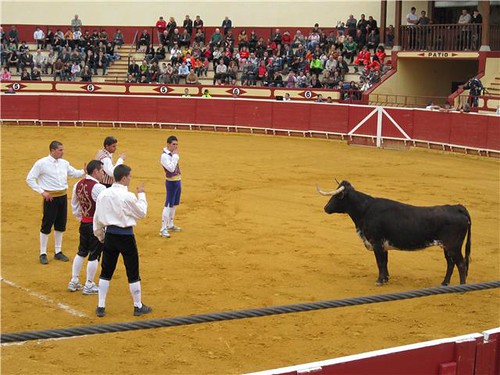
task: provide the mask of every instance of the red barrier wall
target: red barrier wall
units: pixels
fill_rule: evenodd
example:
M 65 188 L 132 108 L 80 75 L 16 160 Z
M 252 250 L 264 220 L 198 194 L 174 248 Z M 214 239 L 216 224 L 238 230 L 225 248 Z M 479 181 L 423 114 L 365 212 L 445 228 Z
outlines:
M 500 329 L 497 328 L 480 334 L 474 334 L 453 338 L 420 343 L 324 361 L 259 372 L 252 375 L 292 375 L 310 373 L 321 375 L 334 374 L 382 374 L 393 375 L 408 374 L 447 375 L 498 375 L 500 367 Z
M 410 142 L 426 142 L 430 144 L 437 144 L 446 149 L 452 149 L 458 146 L 466 151 L 471 150 L 500 153 L 500 117 L 487 115 L 429 111 L 409 109 L 387 108 L 364 106 L 293 101 L 289 102 L 262 100 L 249 100 L 237 98 L 217 99 L 146 96 L 104 95 L 89 94 L 85 95 L 71 95 L 3 94 L 0 119 L 17 120 L 21 119 L 47 121 L 113 122 L 164 123 L 180 125 L 216 125 L 240 128 L 247 127 L 280 130 L 305 133 L 339 133 L 353 137 L 367 137 L 373 140 L 376 136 L 380 119 L 382 139 L 394 138 Z

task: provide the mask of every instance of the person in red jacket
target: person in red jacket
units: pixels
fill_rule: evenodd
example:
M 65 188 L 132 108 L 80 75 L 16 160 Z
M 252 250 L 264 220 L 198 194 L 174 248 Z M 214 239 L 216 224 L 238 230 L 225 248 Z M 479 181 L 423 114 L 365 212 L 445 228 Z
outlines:
M 355 66 L 354 68 L 355 72 L 358 72 L 358 67 L 361 66 L 366 66 L 370 63 L 371 59 L 371 55 L 366 46 L 363 46 L 362 50 L 358 53 L 356 60 L 354 62 Z

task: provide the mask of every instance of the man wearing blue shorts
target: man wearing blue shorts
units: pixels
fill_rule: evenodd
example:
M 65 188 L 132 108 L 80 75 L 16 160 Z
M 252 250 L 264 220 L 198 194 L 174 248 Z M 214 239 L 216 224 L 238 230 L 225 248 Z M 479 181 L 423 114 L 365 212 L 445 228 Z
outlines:
M 177 232 L 181 230 L 181 228 L 174 225 L 174 220 L 176 209 L 180 202 L 181 190 L 181 174 L 179 164 L 178 141 L 177 137 L 172 135 L 173 136 L 168 137 L 166 146 L 163 150 L 160 161 L 165 172 L 166 178 L 165 187 L 166 185 L 166 199 L 162 214 L 162 225 L 160 231 L 160 236 L 167 238 L 171 237 L 169 232 L 175 231 Z

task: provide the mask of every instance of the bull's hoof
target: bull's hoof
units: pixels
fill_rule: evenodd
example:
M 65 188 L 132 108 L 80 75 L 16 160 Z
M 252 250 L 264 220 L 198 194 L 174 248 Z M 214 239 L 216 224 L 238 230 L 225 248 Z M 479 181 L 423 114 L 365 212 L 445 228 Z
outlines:
M 384 286 L 382 285 L 387 284 L 388 280 L 388 278 L 380 280 L 378 280 L 376 282 L 376 286 Z
M 444 281 L 441 283 L 441 286 L 447 286 L 450 284 Z

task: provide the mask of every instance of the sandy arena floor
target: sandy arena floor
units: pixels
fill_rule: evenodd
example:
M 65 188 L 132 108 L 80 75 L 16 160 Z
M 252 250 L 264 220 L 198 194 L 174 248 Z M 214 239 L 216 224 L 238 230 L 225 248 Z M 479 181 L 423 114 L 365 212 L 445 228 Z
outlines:
M 373 254 L 365 250 L 348 216 L 326 215 L 322 210 L 328 199 L 316 193 L 315 183 L 327 190 L 335 188 L 334 178 L 348 180 L 361 192 L 420 205 L 463 203 L 472 215 L 472 262 L 469 272 L 469 284 L 500 279 L 499 160 L 424 150 L 397 151 L 348 146 L 342 142 L 313 139 L 145 129 L 126 129 L 3 127 L 1 135 L 1 197 L 2 333 L 132 321 L 132 303 L 122 263 L 117 269 L 108 296 L 106 317 L 100 320 L 93 315 L 98 297 L 66 292 L 72 265 L 52 260 L 53 235 L 49 242 L 49 266 L 38 264 L 41 198 L 25 184 L 26 175 L 35 160 L 48 154 L 49 141 L 56 139 L 64 143 L 66 159 L 78 168 L 93 158 L 106 135 L 118 137 L 118 153 L 127 152 L 126 163 L 133 168 L 132 188 L 145 181 L 149 209 L 147 217 L 135 229 L 140 252 L 143 300 L 155 310 L 142 320 L 387 293 L 438 286 L 445 274 L 445 261 L 440 247 L 412 253 L 391 251 L 389 258 L 390 284 L 376 288 L 377 270 Z M 261 318 L 27 343 L 2 347 L 2 374 L 139 374 L 231 374 L 268 369 L 485 330 L 500 326 L 500 290 L 484 291 Z M 164 193 L 164 175 L 158 159 L 167 136 L 174 133 L 179 137 L 184 193 L 175 223 L 184 229 L 167 240 L 158 236 Z M 62 249 L 72 259 L 77 250 L 78 222 L 70 214 L 68 227 Z M 458 284 L 458 275 L 455 270 L 451 284 Z

